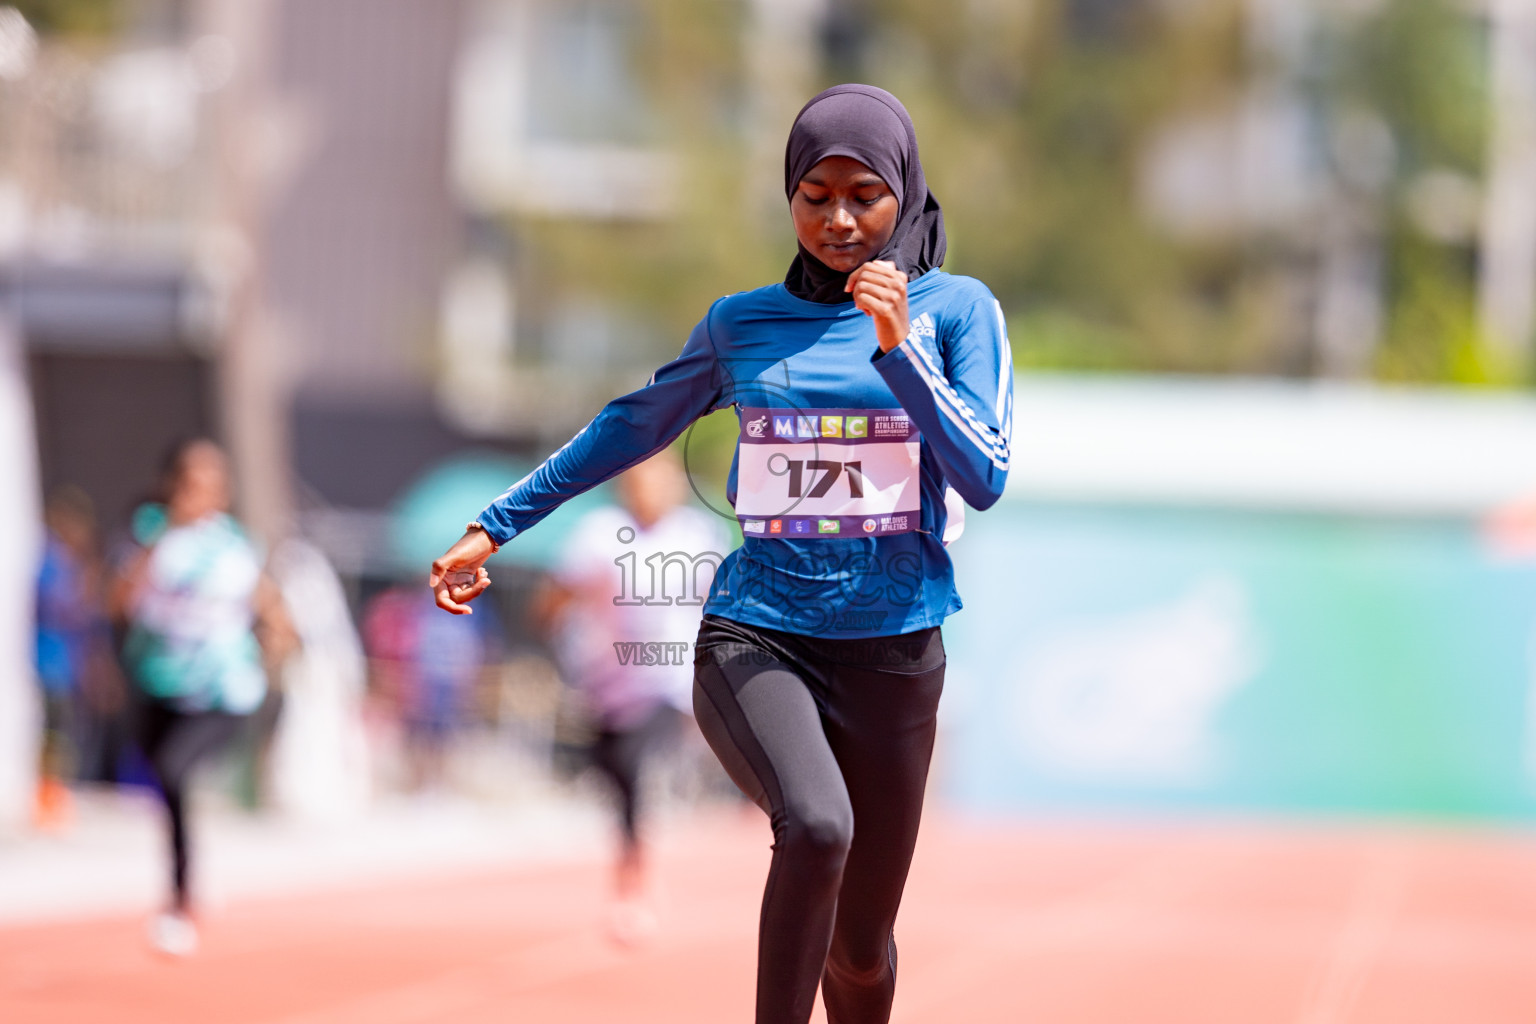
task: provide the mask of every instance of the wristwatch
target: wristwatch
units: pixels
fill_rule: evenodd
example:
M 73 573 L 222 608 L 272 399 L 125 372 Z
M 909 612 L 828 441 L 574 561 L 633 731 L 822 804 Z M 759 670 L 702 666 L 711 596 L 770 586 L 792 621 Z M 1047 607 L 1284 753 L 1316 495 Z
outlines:
M 477 520 L 471 520 L 465 527 L 466 532 L 473 531 L 479 531 L 486 534 L 487 539 L 490 541 L 493 554 L 499 551 L 500 546 L 489 534 L 482 523 Z

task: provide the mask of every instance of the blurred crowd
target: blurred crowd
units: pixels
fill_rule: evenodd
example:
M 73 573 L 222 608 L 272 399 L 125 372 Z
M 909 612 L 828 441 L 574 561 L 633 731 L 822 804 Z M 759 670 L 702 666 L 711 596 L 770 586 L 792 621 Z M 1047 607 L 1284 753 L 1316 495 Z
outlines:
M 233 801 L 324 819 L 360 812 L 372 798 L 401 794 L 476 796 L 507 791 L 529 781 L 497 777 L 509 771 L 541 783 L 606 778 L 619 806 L 624 856 L 620 887 L 633 892 L 639 864 L 637 818 L 641 765 L 670 759 L 676 784 L 697 790 L 707 762 L 690 731 L 690 660 L 658 665 L 618 657 L 615 644 L 689 644 L 700 618 L 697 604 L 619 605 L 625 551 L 723 550 L 726 539 L 711 517 L 685 505 L 682 467 L 666 453 L 620 478 L 616 505 L 597 508 L 574 527 L 555 563 L 542 571 L 518 565 L 506 573 L 523 584 L 497 588 L 476 616 L 452 617 L 435 608 L 430 591 L 416 579 L 344 581 L 317 546 L 293 536 L 264 551 L 229 514 L 229 484 L 223 453 L 209 440 L 178 444 L 167 458 L 164 473 L 125 523 L 101 523 L 85 492 L 66 485 L 47 498 L 45 551 L 36 578 L 35 653 L 45 732 L 33 818 L 40 830 L 66 830 L 72 821 L 72 791 L 81 786 L 167 786 L 154 746 L 155 708 L 164 703 L 176 713 L 229 716 L 229 737 L 193 752 L 224 767 L 212 777 Z M 701 576 L 684 586 L 707 586 L 713 562 L 703 559 Z M 179 511 L 197 486 L 206 492 L 191 511 Z

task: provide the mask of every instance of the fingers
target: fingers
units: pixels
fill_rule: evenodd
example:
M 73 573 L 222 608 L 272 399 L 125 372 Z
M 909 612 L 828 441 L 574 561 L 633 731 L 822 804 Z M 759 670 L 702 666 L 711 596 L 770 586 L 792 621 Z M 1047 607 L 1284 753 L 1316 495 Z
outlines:
M 485 591 L 491 585 L 491 579 L 486 569 L 480 567 L 474 574 L 461 582 L 457 583 L 450 581 L 449 590 L 454 599 L 461 603 L 467 603 Z
M 436 588 L 445 578 L 462 573 L 473 573 L 477 566 L 473 563 L 467 562 L 455 556 L 455 552 L 451 549 L 447 553 L 432 563 L 428 584 L 431 588 Z
M 844 290 L 852 292 L 863 282 L 870 280 L 884 282 L 893 285 L 899 285 L 904 293 L 907 281 L 906 275 L 900 271 L 892 261 L 878 260 L 864 263 L 851 272 Z
M 494 544 L 484 530 L 467 530 L 460 539 L 432 564 L 429 586 L 435 588 L 444 574 L 459 570 L 473 570 L 479 568 L 495 550 Z
M 445 586 L 440 584 L 434 587 L 434 601 L 438 607 L 453 614 L 472 614 L 472 610 L 460 603 L 453 600 Z
M 877 324 L 884 322 L 891 330 L 900 329 L 904 335 L 907 324 L 907 299 L 904 291 L 866 281 L 860 284 L 853 295 L 856 307 L 876 320 Z
M 872 311 L 866 303 L 882 302 L 894 309 L 905 303 L 907 296 L 907 277 L 888 261 L 874 261 L 863 265 L 850 274 L 847 288 L 860 308 L 868 312 Z
M 434 563 L 433 572 L 429 580 L 437 606 L 454 614 L 472 614 L 473 610 L 467 605 L 492 584 L 487 570 L 482 567 L 471 569 L 440 570 L 439 563 Z
M 472 574 L 481 567 L 494 550 L 493 544 L 483 530 L 469 531 L 432 564 L 428 582 L 429 587 L 436 589 L 444 577 L 455 572 L 468 572 Z
M 438 607 L 455 614 L 473 614 L 468 604 L 490 586 L 491 580 L 482 564 L 495 548 L 482 529 L 469 531 L 432 565 L 428 583 L 434 594 L 434 600 Z
M 894 274 L 904 277 L 893 261 L 887 260 L 871 260 L 862 264 L 849 274 L 850 278 L 856 278 L 870 273 L 881 274 Z
M 905 275 L 889 261 L 872 261 L 863 265 L 850 274 L 848 288 L 857 307 L 875 321 L 877 341 L 883 351 L 889 351 L 899 345 L 908 330 L 907 280 Z
M 854 289 L 853 296 L 856 306 L 867 313 L 888 312 L 898 312 L 905 304 L 906 300 L 905 289 L 893 287 L 884 283 L 863 281 Z

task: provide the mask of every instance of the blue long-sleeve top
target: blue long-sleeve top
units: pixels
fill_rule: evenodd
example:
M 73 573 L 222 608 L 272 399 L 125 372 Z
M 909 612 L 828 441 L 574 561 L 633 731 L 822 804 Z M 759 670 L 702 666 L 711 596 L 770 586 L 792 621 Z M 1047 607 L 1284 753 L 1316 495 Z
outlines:
M 696 603 L 703 599 L 687 590 L 698 560 L 719 561 L 703 611 L 761 627 L 803 634 L 856 638 L 896 635 L 936 625 L 961 607 L 945 545 L 963 526 L 963 502 L 984 510 L 1001 495 L 1008 474 L 1012 395 L 1011 354 L 1001 307 L 982 282 L 933 270 L 909 284 L 910 333 L 891 353 L 880 353 L 872 321 L 852 303 L 822 304 L 799 299 L 779 284 L 719 299 L 695 328 L 678 358 L 657 370 L 646 386 L 612 401 L 574 438 L 487 507 L 477 519 L 493 539 L 504 545 L 570 498 L 644 460 L 678 438 L 699 416 L 734 406 L 741 431 L 726 490 L 743 532 L 744 543 L 721 560 L 712 552 L 663 553 L 653 562 L 652 601 Z

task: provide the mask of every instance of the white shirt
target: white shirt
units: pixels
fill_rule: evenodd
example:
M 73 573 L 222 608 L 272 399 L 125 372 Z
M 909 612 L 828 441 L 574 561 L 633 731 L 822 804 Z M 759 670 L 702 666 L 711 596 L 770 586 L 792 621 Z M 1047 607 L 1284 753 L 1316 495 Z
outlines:
M 556 655 L 567 676 L 583 693 L 604 727 L 623 728 L 636 723 L 661 702 L 690 712 L 693 671 L 693 644 L 715 569 L 727 552 L 727 534 L 714 516 L 682 505 L 645 530 L 622 508 L 602 508 L 583 517 L 567 540 L 554 574 L 557 581 L 576 596 L 557 627 Z

